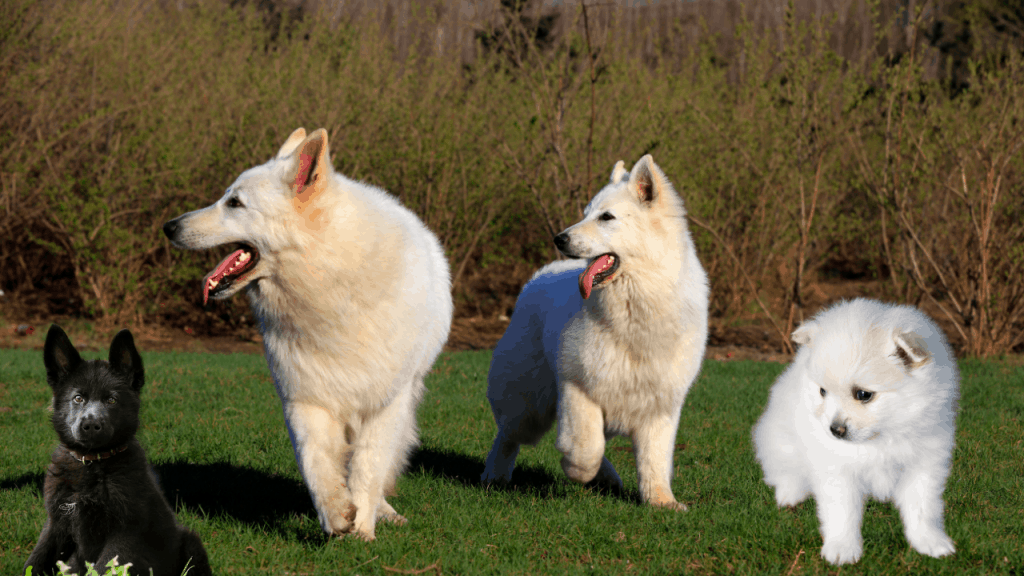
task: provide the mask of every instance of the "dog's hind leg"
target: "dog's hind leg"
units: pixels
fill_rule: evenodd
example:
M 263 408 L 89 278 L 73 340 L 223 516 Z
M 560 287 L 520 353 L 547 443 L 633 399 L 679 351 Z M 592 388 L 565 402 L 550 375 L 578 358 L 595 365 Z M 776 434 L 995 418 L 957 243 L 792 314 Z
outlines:
M 508 342 L 503 338 L 494 354 L 488 376 L 488 397 L 497 428 L 497 434 L 487 458 L 481 480 L 484 485 L 510 482 L 521 444 L 536 444 L 553 425 L 557 410 L 557 389 L 555 377 L 538 342 L 534 347 L 523 350 L 508 347 Z
M 590 399 L 579 387 L 572 383 L 566 383 L 562 386 L 558 407 L 559 428 L 556 446 L 563 454 L 561 464 L 564 471 L 571 479 L 583 483 L 596 482 L 604 487 L 621 490 L 622 482 L 613 465 L 604 457 L 605 443 L 604 418 L 601 407 Z
M 393 514 L 399 524 L 403 520 L 384 499 L 386 488 L 393 486 L 396 478 L 407 462 L 408 455 L 417 442 L 415 419 L 416 406 L 424 389 L 421 377 L 415 377 L 398 391 L 389 404 L 365 419 L 358 433 L 351 458 L 349 481 L 356 513 L 351 530 L 363 540 L 370 541 L 375 539 L 375 524 L 379 516 Z
M 679 418 L 679 409 L 654 417 L 644 422 L 642 426 L 633 432 L 632 438 L 638 475 L 639 488 L 643 501 L 652 505 L 677 510 L 687 510 L 686 506 L 676 500 L 671 489 L 674 445 Z
M 397 479 L 407 464 L 409 456 L 418 443 L 418 436 L 415 418 L 415 409 L 419 402 L 425 389 L 422 376 L 415 384 L 418 388 L 414 401 L 411 405 L 411 411 L 403 424 L 403 429 L 398 441 L 396 448 L 397 457 L 392 459 L 391 467 L 386 476 L 386 484 L 383 494 L 390 496 L 395 494 L 395 487 Z M 398 525 L 405 525 L 409 520 L 399 513 L 387 502 L 386 498 L 382 496 L 376 515 L 376 522 L 383 521 Z
M 198 535 L 186 529 L 182 529 L 182 539 L 179 556 L 179 562 L 180 570 L 184 572 L 186 564 L 188 567 L 187 572 L 187 576 L 211 576 L 212 572 L 206 552 Z
M 506 483 L 510 482 L 521 444 L 510 437 L 508 426 L 504 421 L 498 423 L 498 431 L 492 447 L 486 459 L 485 468 L 481 476 L 481 483 L 485 485 L 496 483 Z
M 342 535 L 350 530 L 355 513 L 349 488 L 345 477 L 344 466 L 350 447 L 346 439 L 345 426 L 325 409 L 316 405 L 299 402 L 288 403 L 284 411 L 300 471 L 310 492 L 323 530 L 330 535 Z

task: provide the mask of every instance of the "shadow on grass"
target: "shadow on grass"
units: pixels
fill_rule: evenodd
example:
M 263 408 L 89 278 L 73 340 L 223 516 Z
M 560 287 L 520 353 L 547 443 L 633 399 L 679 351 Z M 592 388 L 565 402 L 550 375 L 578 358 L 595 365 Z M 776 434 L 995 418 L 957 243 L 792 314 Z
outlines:
M 516 466 L 509 484 L 498 483 L 487 486 L 481 485 L 480 478 L 484 468 L 484 460 L 453 452 L 430 449 L 420 449 L 412 455 L 407 475 L 421 474 L 454 481 L 467 487 L 493 491 L 525 493 L 542 497 L 565 497 L 567 493 L 567 485 L 570 481 L 564 477 L 558 478 L 545 469 L 537 466 Z M 635 504 L 641 504 L 642 500 L 638 491 L 609 489 L 591 482 L 585 486 L 599 494 L 610 495 Z
M 408 474 L 424 474 L 438 478 L 453 480 L 467 487 L 484 488 L 479 481 L 484 469 L 483 459 L 467 456 L 456 452 L 421 448 L 415 452 L 410 460 Z M 528 486 L 535 489 L 548 490 L 554 489 L 558 484 L 555 478 L 544 469 L 537 467 L 523 467 L 517 466 L 514 471 L 512 483 L 507 487 Z
M 263 526 L 293 532 L 282 526 L 281 519 L 296 516 L 309 516 L 315 520 L 317 515 L 305 485 L 298 480 L 250 468 L 225 463 L 199 464 L 172 462 L 154 466 L 164 493 L 173 508 L 182 505 L 202 512 L 210 516 L 225 516 L 246 524 Z
M 44 477 L 44 473 L 28 473 L 11 479 L 0 481 L 0 490 L 15 490 L 23 488 L 27 486 L 32 486 L 40 493 L 42 492 Z

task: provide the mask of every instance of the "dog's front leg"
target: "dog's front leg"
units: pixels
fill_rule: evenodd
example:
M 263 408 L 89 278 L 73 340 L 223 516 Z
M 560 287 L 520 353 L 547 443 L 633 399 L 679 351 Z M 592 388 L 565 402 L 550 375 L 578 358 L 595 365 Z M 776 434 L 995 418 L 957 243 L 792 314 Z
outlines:
M 367 418 L 360 429 L 354 446 L 350 469 L 350 486 L 356 513 L 352 531 L 362 539 L 368 541 L 375 540 L 375 526 L 378 516 L 386 517 L 400 523 L 406 521 L 384 499 L 384 489 L 392 487 L 417 440 L 415 417 L 416 404 L 423 388 L 422 381 L 417 378 L 402 387 L 389 404 Z
M 853 480 L 840 476 L 824 476 L 819 479 L 814 491 L 823 542 L 821 553 L 822 557 L 832 564 L 843 564 L 857 562 L 862 554 L 862 544 L 861 527 L 864 504 L 864 499 Z
M 643 500 L 652 505 L 682 511 L 688 510 L 685 505 L 676 501 L 671 489 L 671 479 L 673 471 L 673 460 L 674 446 L 680 413 L 679 408 L 669 413 L 653 417 L 634 432 L 632 438 L 638 474 L 639 489 Z
M 562 468 L 571 479 L 583 483 L 594 481 L 602 486 L 622 490 L 622 481 L 611 463 L 604 457 L 605 443 L 604 418 L 600 406 L 593 402 L 578 386 L 571 382 L 562 384 L 558 408 L 558 418 L 559 426 L 556 446 L 563 455 L 561 462 Z
M 924 469 L 916 468 L 908 470 L 895 489 L 894 503 L 899 510 L 902 518 L 907 539 L 913 548 L 923 554 L 934 557 L 941 557 L 955 553 L 954 543 L 944 531 L 942 494 L 946 477 L 933 475 L 935 470 L 948 469 L 948 465 L 944 467 L 931 465 Z
M 322 407 L 304 402 L 290 402 L 285 405 L 284 412 L 300 471 L 310 492 L 323 530 L 330 535 L 345 535 L 350 529 L 356 513 L 344 472 L 350 448 L 346 440 L 344 424 Z
M 24 566 L 26 572 L 32 566 L 32 573 L 40 575 L 44 574 L 48 575 L 53 573 L 57 570 L 56 562 L 59 558 L 62 543 L 55 530 L 53 530 L 50 519 L 48 518 L 36 544 Z

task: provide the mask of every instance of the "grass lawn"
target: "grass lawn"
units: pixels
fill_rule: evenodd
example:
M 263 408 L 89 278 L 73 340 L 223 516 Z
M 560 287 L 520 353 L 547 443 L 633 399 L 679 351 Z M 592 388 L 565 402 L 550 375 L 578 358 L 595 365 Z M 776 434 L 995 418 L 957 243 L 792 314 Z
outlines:
M 422 445 L 389 502 L 410 520 L 406 526 L 379 524 L 375 543 L 324 538 L 294 460 L 276 394 L 262 356 L 143 352 L 147 373 L 140 438 L 181 521 L 201 534 L 217 574 L 455 574 L 680 573 L 805 574 L 836 573 L 818 554 L 821 545 L 813 500 L 783 511 L 776 509 L 753 456 L 750 431 L 782 366 L 770 363 L 708 361 L 683 410 L 675 461 L 674 492 L 691 510 L 683 514 L 639 506 L 635 468 L 627 440 L 615 439 L 607 452 L 626 484 L 627 495 L 602 494 L 572 483 L 562 473 L 551 433 L 537 446 L 522 449 L 512 488 L 484 489 L 477 482 L 495 430 L 484 392 L 490 352 L 444 354 L 428 382 L 429 391 L 419 411 Z M 843 574 L 944 573 L 1024 573 L 1024 367 L 1007 363 L 969 361 L 962 364 L 962 400 L 954 467 L 946 491 L 947 529 L 959 549 L 955 557 L 937 560 L 915 553 L 905 540 L 897 511 L 888 503 L 870 502 L 864 517 L 864 559 L 841 570 Z M 45 383 L 41 351 L 0 350 L 0 574 L 19 574 L 45 520 L 40 484 L 56 439 L 48 421 L 49 390 Z

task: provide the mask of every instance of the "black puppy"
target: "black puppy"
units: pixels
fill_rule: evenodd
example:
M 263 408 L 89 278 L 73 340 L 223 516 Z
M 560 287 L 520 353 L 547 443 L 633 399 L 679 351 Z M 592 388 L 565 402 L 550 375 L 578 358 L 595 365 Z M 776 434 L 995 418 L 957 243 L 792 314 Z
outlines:
M 178 525 L 173 512 L 158 487 L 143 450 L 135 437 L 139 424 L 139 392 L 144 383 L 143 365 L 128 329 L 117 333 L 111 345 L 108 361 L 83 361 L 63 330 L 54 324 L 48 332 L 44 353 L 47 380 L 53 391 L 52 422 L 60 441 L 52 456 L 44 481 L 44 499 L 48 516 L 38 541 L 27 562 L 36 574 L 51 574 L 57 570 L 56 561 L 66 562 L 74 573 L 85 574 L 85 561 L 94 563 L 100 573 L 115 555 L 121 565 L 132 563 L 131 574 L 180 576 L 188 562 L 190 576 L 211 575 L 207 556 L 198 535 Z

